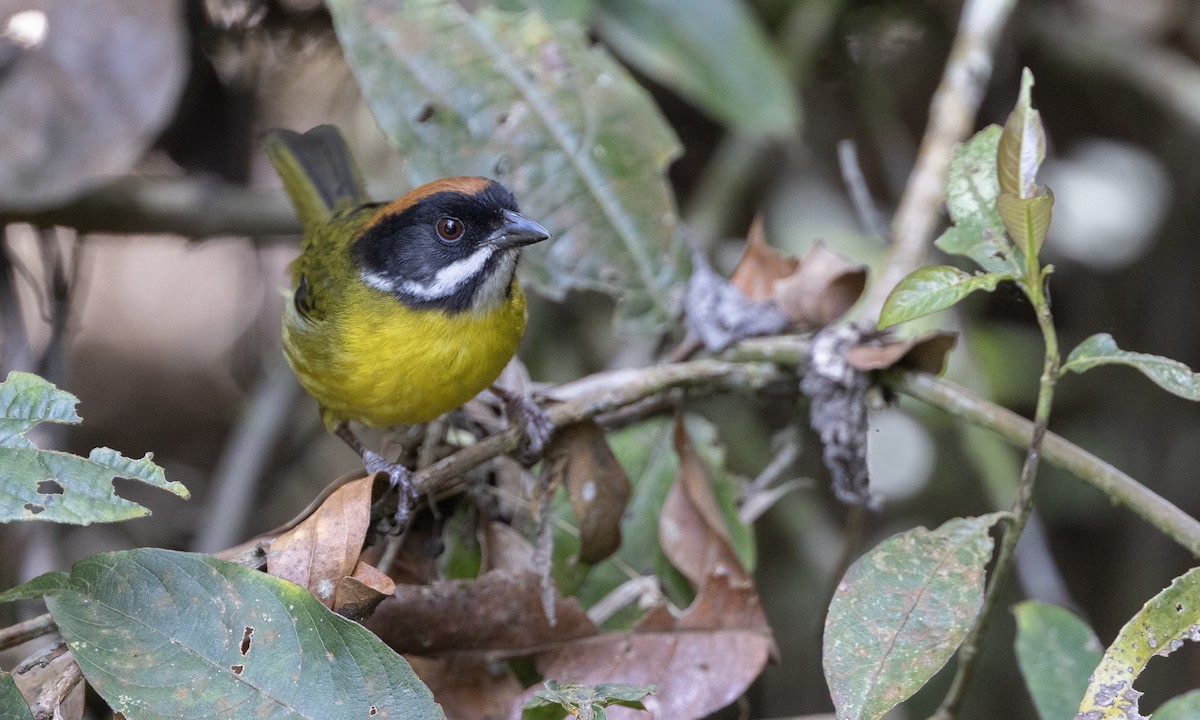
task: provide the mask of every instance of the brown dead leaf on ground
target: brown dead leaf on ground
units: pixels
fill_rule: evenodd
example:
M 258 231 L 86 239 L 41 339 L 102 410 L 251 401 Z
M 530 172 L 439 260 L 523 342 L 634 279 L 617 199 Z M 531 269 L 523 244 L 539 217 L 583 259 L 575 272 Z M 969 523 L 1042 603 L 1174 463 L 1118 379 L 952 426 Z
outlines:
M 655 693 L 644 701 L 651 715 L 617 707 L 606 708 L 610 720 L 638 720 L 650 717 L 686 720 L 705 717 L 741 697 L 775 651 L 772 636 L 753 584 L 728 570 L 717 568 L 705 580 L 694 602 L 676 618 L 664 608 L 653 611 L 632 632 L 610 633 L 563 643 L 536 656 L 538 672 L 561 683 L 592 684 L 602 683 L 655 684 Z M 522 704 L 539 688 L 533 687 L 513 703 L 508 718 L 518 720 Z
M 565 486 L 570 502 L 578 520 L 580 545 L 579 562 L 594 564 L 610 556 L 619 548 L 621 540 L 620 524 L 631 493 L 631 485 L 628 477 L 610 448 L 604 431 L 594 421 L 585 421 L 557 431 L 547 453 L 547 458 L 551 464 L 552 486 L 560 483 Z
M 482 553 L 481 564 L 481 573 L 494 570 L 511 573 L 537 573 L 534 561 L 534 546 L 519 532 L 508 523 L 497 521 L 491 521 L 480 526 L 478 534 Z
M 272 540 L 268 554 L 268 572 L 307 588 L 316 598 L 328 607 L 334 606 L 337 586 L 343 578 L 353 575 L 358 564 L 370 523 L 372 478 L 368 477 L 348 483 L 335 491 L 310 515 L 298 525 Z
M 384 600 L 365 625 L 397 652 L 436 655 L 451 652 L 481 652 L 496 658 L 523 655 L 557 642 L 594 635 L 599 631 L 576 601 L 556 593 L 555 624 L 550 624 L 543 609 L 541 579 L 534 573 L 493 570 L 470 580 L 439 581 L 428 585 L 398 585 L 394 595 Z
M 514 699 L 523 692 L 524 688 L 507 664 L 490 662 L 474 654 L 453 654 L 438 658 L 432 658 L 410 655 L 406 658 L 423 683 L 427 685 L 449 720 L 477 720 L 505 718 Z

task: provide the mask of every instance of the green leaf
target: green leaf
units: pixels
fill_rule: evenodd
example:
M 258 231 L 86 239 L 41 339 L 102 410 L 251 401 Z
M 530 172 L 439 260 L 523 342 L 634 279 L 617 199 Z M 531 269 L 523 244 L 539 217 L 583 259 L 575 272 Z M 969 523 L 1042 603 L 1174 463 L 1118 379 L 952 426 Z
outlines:
M 997 226 L 984 225 L 976 220 L 966 220 L 959 224 L 948 227 L 935 242 L 938 248 L 949 254 L 958 255 L 970 258 L 987 272 L 1008 274 L 1014 276 L 1020 273 L 1024 256 L 1019 250 L 1015 248 L 1006 235 L 1001 221 L 997 220 Z
M 149 509 L 116 495 L 112 482 L 115 477 L 139 480 L 185 498 L 190 497 L 187 489 L 180 483 L 166 481 L 162 469 L 153 463 L 149 454 L 141 459 L 130 459 L 108 448 L 95 448 L 87 458 L 63 452 L 38 449 L 24 434 L 41 422 L 77 423 L 81 420 L 75 411 L 78 399 L 36 375 L 13 371 L 0 386 L 0 478 L 0 522 L 31 519 L 85 525 L 95 522 L 113 522 L 148 515 Z
M 1200 717 L 1200 691 L 1192 691 L 1174 698 L 1159 707 L 1153 715 L 1154 720 L 1194 720 Z
M 1000 192 L 1010 194 L 1023 199 L 1035 198 L 1042 193 L 1036 182 L 1037 173 L 1045 157 L 1046 139 L 1039 112 L 1032 107 L 1031 92 L 1034 81 L 1030 69 L 1024 68 L 1022 76 L 1021 87 L 1017 103 L 1007 120 L 1000 140 L 997 159 Z
M 1045 241 L 1050 226 L 1054 201 L 1053 193 L 1048 190 L 1044 193 L 1035 197 L 1021 198 L 1006 192 L 1002 193 L 997 200 L 997 208 L 1007 230 L 1017 247 L 1021 248 L 1026 257 L 1036 257 Z
M 29 707 L 24 700 L 12 677 L 9 673 L 0 671 L 0 717 L 9 720 L 34 720 Z
M 1023 601 L 1014 607 L 1017 624 L 1015 647 L 1018 664 L 1041 720 L 1064 720 L 1073 717 L 1087 687 L 1089 675 L 1102 657 L 1102 648 L 1090 626 L 1069 610 L 1037 601 Z
M 982 604 L 985 570 L 992 556 L 993 543 L 988 530 L 1006 514 L 993 513 L 976 518 L 954 518 L 933 531 L 917 528 L 889 538 L 855 561 L 838 586 L 826 617 L 823 647 L 823 666 L 839 720 L 876 720 L 917 691 L 949 660 L 973 624 Z
M 601 719 L 606 717 L 603 708 L 613 705 L 645 711 L 642 699 L 654 693 L 655 685 L 634 685 L 611 683 L 592 685 L 559 684 L 551 679 L 545 682 L 546 689 L 536 692 L 534 696 L 523 708 L 522 720 L 562 720 L 564 710 L 572 717 Z
M 1183 363 L 1162 356 L 1120 350 L 1110 334 L 1100 333 L 1088 337 L 1070 353 L 1062 367 L 1063 372 L 1070 371 L 1081 373 L 1100 365 L 1117 364 L 1127 365 L 1140 371 L 1160 387 L 1177 396 L 1194 401 L 1200 401 L 1200 374 L 1193 372 Z
M 1166 656 L 1180 647 L 1185 640 L 1196 638 L 1196 628 L 1200 621 L 1200 568 L 1194 568 L 1173 581 L 1171 585 L 1146 603 L 1140 611 L 1125 624 L 1091 675 L 1085 696 L 1078 709 L 1079 714 L 1088 713 L 1087 718 L 1097 720 L 1125 720 L 1142 717 L 1138 711 L 1138 699 L 1141 693 L 1133 689 L 1133 684 L 1153 656 Z
M 618 327 L 627 332 L 656 331 L 675 314 L 673 299 L 690 263 L 684 244 L 676 238 L 676 211 L 665 168 L 679 152 L 679 143 L 648 95 L 604 49 L 590 42 L 582 26 L 567 21 L 550 25 L 536 12 L 508 12 L 485 6 L 473 13 L 454 0 L 328 0 L 328 4 L 344 52 L 383 131 L 405 153 L 407 171 L 414 184 L 452 175 L 488 175 L 503 181 L 519 199 L 523 210 L 554 233 L 554 239 L 524 253 L 523 270 L 539 291 L 559 299 L 575 288 L 593 289 L 619 298 Z
M 992 291 L 1001 280 L 1013 279 L 1011 275 L 1004 273 L 971 274 L 950 266 L 932 266 L 919 269 L 906 277 L 891 291 L 882 309 L 878 326 L 881 329 L 951 307 L 969 294 L 978 290 Z
M 752 133 L 794 134 L 799 123 L 797 98 L 770 41 L 747 4 L 738 0 L 707 0 L 699 13 L 693 0 L 597 0 L 596 28 L 607 44 L 639 70 L 693 102 L 721 122 Z
M 996 156 L 1002 129 L 998 126 L 992 125 L 977 133 L 966 143 L 956 147 L 947 175 L 946 192 L 947 209 L 954 224 L 936 241 L 936 245 L 945 252 L 970 258 L 989 272 L 1008 272 L 1016 275 L 1023 271 L 1024 258 L 1006 237 L 1004 225 L 996 208 L 996 201 L 1000 192 L 996 172 Z
M 441 710 L 405 660 L 361 626 L 326 609 L 310 593 L 295 584 L 209 556 L 154 549 L 143 549 L 94 555 L 75 564 L 69 574 L 51 572 L 0 596 L 1 601 L 44 592 L 46 605 L 89 683 L 115 711 L 144 720 L 189 717 L 305 718 L 391 717 L 412 720 L 445 718 Z

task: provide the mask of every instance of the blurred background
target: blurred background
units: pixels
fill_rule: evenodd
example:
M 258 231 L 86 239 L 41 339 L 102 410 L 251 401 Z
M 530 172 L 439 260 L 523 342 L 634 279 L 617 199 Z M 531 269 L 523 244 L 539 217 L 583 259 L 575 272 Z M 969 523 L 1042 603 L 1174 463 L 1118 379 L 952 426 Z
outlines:
M 257 142 L 264 129 L 334 123 L 344 130 L 380 200 L 404 192 L 403 156 L 387 144 L 357 90 L 324 8 L 318 0 L 0 0 L 0 370 L 34 370 L 79 397 L 82 426 L 38 428 L 38 443 L 82 453 L 103 444 L 136 458 L 147 452 L 193 494 L 188 502 L 118 482 L 120 492 L 154 509 L 151 518 L 109 526 L 64 528 L 26 524 L 0 528 L 0 588 L 96 552 L 146 545 L 217 550 L 284 522 L 358 458 L 320 426 L 315 402 L 298 390 L 280 354 L 279 325 L 286 266 L 297 252 L 296 223 Z M 1111 333 L 1123 349 L 1166 355 L 1200 369 L 1200 261 L 1195 230 L 1200 217 L 1200 5 L 1186 0 L 1022 0 L 1001 39 L 977 127 L 1004 120 L 1016 97 L 1021 67 L 1030 66 L 1050 147 L 1042 178 L 1054 191 L 1057 205 L 1045 256 L 1057 267 L 1050 285 L 1063 348 L 1097 332 Z M 737 4 L 786 82 L 785 131 L 756 129 L 739 114 L 756 98 L 734 99 L 734 110 L 673 78 L 646 48 L 663 29 L 662 15 L 635 12 L 656 2 L 547 2 L 544 11 L 563 20 L 587 23 L 597 43 L 611 48 L 649 91 L 682 142 L 682 153 L 669 170 L 681 213 L 724 271 L 736 260 L 751 219 L 762 216 L 770 242 L 797 254 L 819 239 L 862 263 L 878 264 L 887 246 L 849 199 L 837 147 L 848 140 L 885 226 L 908 177 L 959 18 L 962 3 L 942 0 L 744 0 L 711 4 L 713 11 Z M 1105 644 L 1142 603 L 1193 563 L 1187 553 L 1080 481 L 1044 464 L 1036 501 L 1044 534 L 1025 542 L 1021 584 L 1012 591 L 1071 606 L 1091 622 Z M 760 523 L 759 583 L 783 655 L 750 692 L 749 717 L 782 717 L 830 710 L 819 661 L 821 619 L 842 549 L 845 511 L 830 495 L 815 438 L 805 437 L 794 474 L 813 481 L 775 506 Z M 1009 505 L 1020 455 L 909 399 L 873 415 L 872 475 L 885 509 L 866 521 L 862 548 L 898 531 Z M 1106 459 L 1194 515 L 1199 514 L 1200 408 L 1160 391 L 1131 370 L 1103 368 L 1060 383 L 1051 428 Z M 930 323 L 962 332 L 948 375 L 1012 409 L 1031 415 L 1041 363 L 1040 335 L 1019 292 L 1004 287 Z M 560 302 L 534 298 L 522 356 L 537 381 L 558 382 L 609 367 L 654 362 L 655 339 L 613 336 L 610 297 L 579 292 Z M 963 717 L 1030 717 L 1011 655 L 1012 616 L 1001 612 L 992 627 L 987 660 Z M 700 408 L 721 424 L 732 470 L 753 478 L 771 457 L 771 408 L 725 399 Z M 1200 650 L 1188 646 L 1167 660 L 1155 660 L 1141 683 L 1144 712 L 1195 683 Z M 944 676 L 902 709 L 900 717 L 925 717 L 944 692 Z M 707 12 L 707 0 L 693 0 L 690 12 Z

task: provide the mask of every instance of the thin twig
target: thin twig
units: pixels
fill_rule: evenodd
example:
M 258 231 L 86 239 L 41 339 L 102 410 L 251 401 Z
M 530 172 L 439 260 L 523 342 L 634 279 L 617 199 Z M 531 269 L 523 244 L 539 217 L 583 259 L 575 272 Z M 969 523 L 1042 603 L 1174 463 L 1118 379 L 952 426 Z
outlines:
M 851 200 L 863 229 L 884 244 L 889 241 L 888 230 L 876 205 L 868 187 L 859 162 L 856 143 L 851 139 L 843 139 L 837 143 L 837 152 L 841 174 Z
M 282 439 L 292 408 L 300 396 L 299 384 L 281 359 L 275 366 L 266 370 L 259 379 L 253 394 L 237 424 L 233 429 L 214 470 L 212 488 L 204 523 L 194 545 L 199 552 L 214 552 L 229 546 L 243 536 L 267 461 Z
M 1106 495 L 1113 501 L 1128 507 L 1137 515 L 1200 559 L 1200 523 L 1175 505 L 1113 466 L 1052 432 L 1047 432 L 1043 441 L 1042 454 L 1046 461 L 1069 472 Z M 1009 410 L 978 397 L 954 383 L 922 373 L 907 371 L 895 371 L 885 375 L 884 382 L 895 390 L 939 408 L 956 417 L 994 432 L 1018 447 L 1030 447 L 1034 423 Z
M 57 626 L 49 614 L 47 613 L 5 628 L 0 628 L 0 651 L 10 649 L 29 641 L 57 631 Z
M 36 372 L 60 386 L 69 385 L 67 348 L 73 302 L 77 290 L 76 283 L 83 254 L 82 238 L 77 236 L 68 271 L 60 243 L 61 232 L 56 228 L 44 228 L 39 231 L 39 246 L 41 250 L 45 276 L 45 296 L 49 309 L 50 338 L 38 362 Z
M 0 224 L 27 223 L 41 227 L 61 226 L 74 227 L 82 233 L 167 233 L 192 237 L 233 235 L 254 237 L 298 234 L 301 226 L 282 191 L 259 191 L 211 178 L 148 178 L 131 176 L 122 178 L 65 206 L 32 212 L 0 211 Z
M 17 289 L 17 278 L 19 271 L 19 266 L 11 254 L 11 249 L 8 244 L 9 228 L 0 225 L 0 341 L 0 366 L 8 370 L 32 371 L 34 367 L 33 353 L 29 343 L 28 334 L 21 311 L 22 306 Z
M 674 388 L 706 388 L 710 390 L 729 390 L 758 391 L 770 385 L 794 379 L 775 364 L 702 359 L 688 362 L 605 372 L 557 387 L 550 395 L 555 399 L 565 401 L 547 408 L 547 416 L 555 428 L 571 425 L 623 407 Z M 458 490 L 467 471 L 490 459 L 515 450 L 524 430 L 511 426 L 463 449 L 414 475 L 414 488 L 417 493 L 440 495 Z
M 1000 34 L 1017 0 L 966 0 L 957 33 L 941 80 L 931 102 L 930 116 L 915 165 L 904 190 L 891 225 L 892 247 L 883 272 L 873 284 L 861 307 L 860 317 L 876 319 L 887 296 L 898 282 L 923 264 L 935 229 L 939 221 L 946 175 L 955 145 L 965 139 L 973 128 L 976 113 L 991 75 L 993 53 Z

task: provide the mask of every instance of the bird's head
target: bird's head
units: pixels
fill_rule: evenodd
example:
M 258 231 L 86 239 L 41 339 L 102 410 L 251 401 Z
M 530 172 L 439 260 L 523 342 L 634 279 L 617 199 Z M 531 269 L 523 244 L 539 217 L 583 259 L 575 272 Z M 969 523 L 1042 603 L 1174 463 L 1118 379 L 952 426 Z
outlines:
M 514 196 L 498 182 L 480 176 L 441 179 L 414 189 L 402 197 L 379 208 L 353 241 L 352 257 L 365 284 L 388 293 L 410 306 L 458 312 L 493 308 L 508 296 L 521 248 L 551 237 L 541 225 L 520 214 Z

